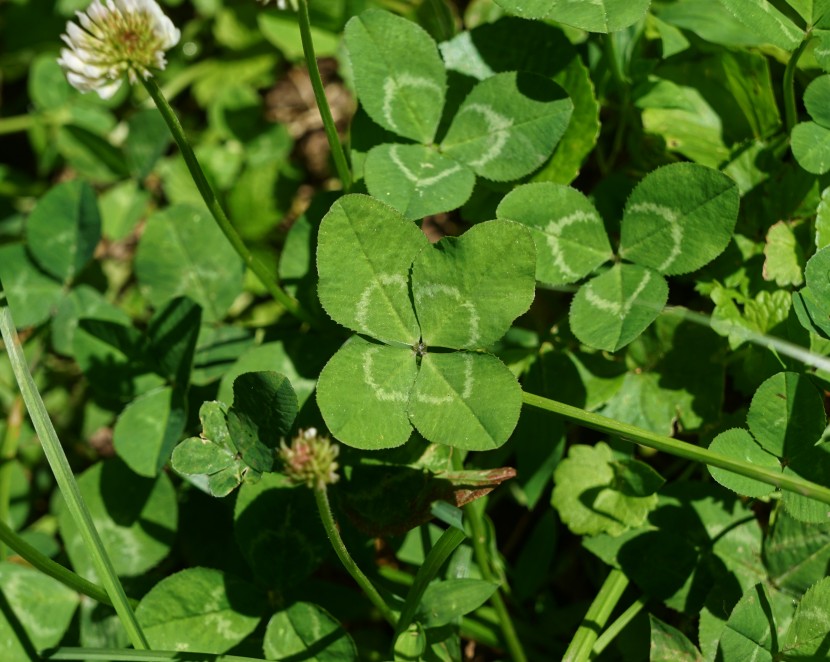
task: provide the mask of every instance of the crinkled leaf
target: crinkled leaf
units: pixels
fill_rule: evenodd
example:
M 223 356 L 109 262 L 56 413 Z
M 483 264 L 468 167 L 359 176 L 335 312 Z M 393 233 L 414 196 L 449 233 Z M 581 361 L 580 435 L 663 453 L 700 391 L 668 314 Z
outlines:
M 803 282 L 803 274 L 805 259 L 804 252 L 791 225 L 784 222 L 779 222 L 771 226 L 767 233 L 764 251 L 765 259 L 763 270 L 764 278 L 775 282 L 779 287 L 800 286 Z
M 407 405 L 417 369 L 413 350 L 371 343 L 355 335 L 331 359 L 320 374 L 317 389 L 317 401 L 327 426 L 336 438 L 351 446 L 368 449 L 392 448 L 404 444 L 412 432 L 407 413 Z
M 128 405 L 119 416 L 113 431 L 113 443 L 120 458 L 137 474 L 150 478 L 157 476 L 166 464 L 174 447 L 178 443 L 185 428 L 186 418 L 185 404 L 181 392 L 169 387 L 164 387 L 144 394 Z
M 644 523 L 648 514 L 658 503 L 657 495 L 639 496 L 628 496 L 618 481 L 614 468 L 616 460 L 610 447 L 602 441 L 593 446 L 575 445 L 570 448 L 567 458 L 561 461 L 554 472 L 554 487 L 551 502 L 558 512 L 560 517 L 572 532 L 578 535 L 594 535 L 606 532 L 615 536 Z
M 593 347 L 610 351 L 616 351 L 634 340 L 660 313 L 668 298 L 668 285 L 660 274 L 648 268 L 631 264 L 615 264 L 612 268 L 584 284 L 574 297 L 570 311 L 570 323 L 572 331 L 582 342 Z
M 136 610 L 136 616 L 151 646 L 157 649 L 222 654 L 244 640 L 258 625 L 265 602 L 264 596 L 252 585 L 215 569 L 196 567 L 186 569 L 162 579 L 144 596 Z
M 570 0 L 497 0 L 498 4 L 510 13 L 524 18 L 554 21 L 587 31 L 604 33 L 617 31 L 627 27 L 642 18 L 650 4 L 650 0 L 599 0 L 588 2 L 574 2 Z
M 536 280 L 551 285 L 570 283 L 579 280 L 610 259 L 613 254 L 602 220 L 592 203 L 580 192 L 570 187 L 551 183 L 536 183 L 515 187 L 500 203 L 497 210 L 497 217 L 522 223 L 529 228 L 533 237 L 537 253 Z
M 41 198 L 27 220 L 26 231 L 28 249 L 43 270 L 64 282 L 71 281 L 91 259 L 101 236 L 101 222 L 94 190 L 89 185 L 79 179 L 59 184 L 51 189 Z
M 700 268 L 715 258 L 726 248 L 737 220 L 739 197 L 737 186 L 729 177 L 713 169 L 694 164 L 680 163 L 662 167 L 652 172 L 641 181 L 628 199 L 622 221 L 620 256 L 639 264 L 651 267 L 661 273 L 671 275 L 683 274 Z
M 521 389 L 512 373 L 501 361 L 492 355 L 462 352 L 449 353 L 429 353 L 422 357 L 420 367 L 409 401 L 409 418 L 418 431 L 428 440 L 467 450 L 489 450 L 501 446 L 514 430 L 521 410 Z
M 822 435 L 827 424 L 822 395 L 806 376 L 791 372 L 781 372 L 767 379 L 755 392 L 747 416 L 747 423 L 752 434 L 764 450 L 785 460 L 785 464 L 800 454 L 812 448 Z
M 247 464 L 258 471 L 270 471 L 273 465 L 275 450 L 278 446 L 281 438 L 288 435 L 298 411 L 297 398 L 288 379 L 279 373 L 262 371 L 242 374 L 234 382 L 234 402 L 227 415 L 228 427 L 233 443 Z
M 415 23 L 385 11 L 372 9 L 352 18 L 346 25 L 344 34 L 359 100 L 370 117 L 379 125 L 399 135 L 424 143 L 430 143 L 433 139 L 443 110 L 446 84 L 446 72 L 435 43 L 428 33 Z
M 428 245 L 428 241 L 418 227 L 392 208 L 365 195 L 347 195 L 335 202 L 322 221 L 319 232 L 317 255 L 319 278 L 318 290 L 321 303 L 334 320 L 350 329 L 382 339 L 413 345 L 421 335 L 409 296 L 408 272 L 414 257 Z
M 543 76 L 526 72 L 508 72 L 494 75 L 477 84 L 461 104 L 441 144 L 444 153 L 468 166 L 481 176 L 496 181 L 509 181 L 526 175 L 543 164 L 550 156 L 566 129 L 573 109 L 573 103 L 559 86 Z
M 820 175 L 830 171 L 830 130 L 814 122 L 801 122 L 793 128 L 790 137 L 791 147 L 793 155 L 800 166 L 809 173 Z
M 723 454 L 733 459 L 743 461 L 752 465 L 780 471 L 781 467 L 779 459 L 762 448 L 747 430 L 740 428 L 735 428 L 720 433 L 712 442 L 709 447 L 711 451 Z M 713 466 L 708 467 L 712 476 L 717 482 L 741 495 L 753 497 L 763 497 L 768 495 L 775 489 L 771 485 Z
M 263 641 L 263 648 L 266 659 L 271 660 L 303 659 L 308 662 L 350 662 L 358 659 L 356 645 L 340 623 L 325 610 L 317 605 L 306 602 L 296 602 L 287 608 L 274 614 L 268 623 Z
M 432 248 L 422 251 L 415 259 L 412 270 L 412 290 L 423 342 L 429 347 L 460 348 L 473 349 L 489 346 L 505 334 L 513 321 L 529 308 L 535 293 L 535 250 L 531 234 L 521 225 L 505 221 L 491 221 L 473 227 L 458 238 L 445 237 Z
M 408 218 L 413 220 L 456 209 L 464 204 L 472 193 L 476 176 L 469 168 L 425 145 L 384 144 L 376 146 L 368 153 L 364 167 L 364 177 L 370 194 L 395 208 Z

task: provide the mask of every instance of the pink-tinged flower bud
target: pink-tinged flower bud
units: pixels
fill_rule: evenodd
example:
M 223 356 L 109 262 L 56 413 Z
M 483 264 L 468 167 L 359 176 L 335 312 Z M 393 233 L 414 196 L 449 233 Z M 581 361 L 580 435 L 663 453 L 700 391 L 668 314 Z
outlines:
M 290 447 L 281 442 L 278 454 L 283 464 L 283 473 L 296 484 L 304 484 L 313 489 L 324 489 L 326 485 L 336 483 L 340 477 L 337 472 L 338 466 L 336 459 L 339 453 L 339 446 L 331 443 L 328 437 L 318 436 L 317 430 L 313 428 L 305 430 L 300 430 L 299 434 L 293 439 Z
M 94 90 L 104 99 L 112 97 L 119 88 L 125 74 L 133 85 L 140 76 L 146 79 L 151 75 L 151 69 L 163 70 L 166 65 L 165 52 L 177 44 L 181 34 L 154 0 L 95 0 L 84 12 L 76 12 L 80 25 L 69 22 L 62 38 L 67 47 L 62 49 L 58 62 L 65 72 L 69 83 L 82 92 Z

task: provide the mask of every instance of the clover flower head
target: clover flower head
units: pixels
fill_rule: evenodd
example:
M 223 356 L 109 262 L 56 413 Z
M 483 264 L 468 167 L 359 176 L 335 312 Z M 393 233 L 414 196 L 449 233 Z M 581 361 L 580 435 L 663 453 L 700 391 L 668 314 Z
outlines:
M 163 12 L 155 0 L 94 0 L 85 12 L 77 12 L 79 25 L 70 21 L 62 38 L 67 47 L 62 49 L 58 62 L 65 72 L 69 83 L 82 92 L 94 90 L 104 99 L 112 97 L 119 88 L 125 74 L 133 85 L 141 75 L 146 80 L 151 74 L 151 69 L 164 69 L 166 65 L 165 52 L 177 44 L 180 38 L 180 32 Z
M 282 11 L 286 11 L 290 10 L 294 11 L 298 11 L 297 0 L 276 0 L 276 8 Z M 267 5 L 271 0 L 261 0 L 263 5 Z
M 290 446 L 286 446 L 282 441 L 280 445 L 279 456 L 283 464 L 283 471 L 295 484 L 303 484 L 313 489 L 324 489 L 326 485 L 336 483 L 340 477 L 337 472 L 338 466 L 336 459 L 339 453 L 339 446 L 331 443 L 328 437 L 320 436 L 315 428 L 310 428 L 305 430 L 300 430 L 298 435 L 294 437 Z

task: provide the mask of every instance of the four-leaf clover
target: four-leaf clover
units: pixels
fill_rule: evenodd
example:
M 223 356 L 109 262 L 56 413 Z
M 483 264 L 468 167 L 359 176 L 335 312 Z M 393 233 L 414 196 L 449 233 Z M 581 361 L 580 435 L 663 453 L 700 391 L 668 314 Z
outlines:
M 390 448 L 406 443 L 414 426 L 427 440 L 470 450 L 494 449 L 505 442 L 516 425 L 521 407 L 521 390 L 513 374 L 498 358 L 481 350 L 495 343 L 533 302 L 535 283 L 535 248 L 528 230 L 510 221 L 492 221 L 475 226 L 459 238 L 444 238 L 432 247 L 417 226 L 390 207 L 365 195 L 347 195 L 336 202 L 321 223 L 318 244 L 319 297 L 324 308 L 334 320 L 357 333 L 327 363 L 318 380 L 317 396 L 322 416 L 333 435 L 345 444 L 364 449 Z

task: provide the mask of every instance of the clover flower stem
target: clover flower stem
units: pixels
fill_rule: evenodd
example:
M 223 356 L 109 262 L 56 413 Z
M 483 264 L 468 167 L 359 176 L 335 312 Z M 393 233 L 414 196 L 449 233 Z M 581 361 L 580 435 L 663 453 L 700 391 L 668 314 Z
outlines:
M 149 649 L 149 644 L 137 620 L 101 538 L 97 531 L 56 432 L 28 366 L 10 311 L 3 286 L 0 281 L 0 334 L 22 397 L 68 511 L 74 520 L 87 551 L 93 562 L 100 579 L 127 634 L 130 641 L 135 649 Z
M 311 32 L 311 28 L 307 0 L 298 0 L 298 14 L 301 40 L 309 74 L 315 98 L 324 126 L 325 131 L 336 169 L 344 191 L 348 192 L 352 185 L 352 176 L 334 121 L 326 96 L 316 59 Z
M 471 539 L 475 559 L 484 580 L 494 582 L 498 581 L 491 569 L 489 555 L 486 544 L 487 538 L 484 523 L 478 502 L 473 502 L 464 506 L 464 511 L 471 528 Z M 501 586 L 491 595 L 490 602 L 496 613 L 508 651 L 515 662 L 527 662 L 527 658 L 501 593 Z
M 369 579 L 361 570 L 349 553 L 340 535 L 333 517 L 327 491 L 324 487 L 313 489 L 314 496 L 323 525 L 334 550 L 344 567 L 360 587 L 372 603 L 381 613 L 384 618 L 394 628 L 398 620 L 397 616 L 389 606 Z
M 563 657 L 563 662 L 587 662 L 590 658 L 593 646 L 629 583 L 628 578 L 620 569 L 612 568 L 573 637 Z
M 276 281 L 274 276 L 250 251 L 228 218 L 217 197 L 206 177 L 186 136 L 179 120 L 154 78 L 150 77 L 141 80 L 165 121 L 182 155 L 194 181 L 207 207 L 222 232 L 244 263 L 257 277 L 275 301 L 281 304 L 287 311 L 300 320 L 313 325 L 315 320 L 302 308 L 299 302 L 284 291 Z
M 786 66 L 783 77 L 783 97 L 784 107 L 785 129 L 788 136 L 797 122 L 798 118 L 794 87 L 794 81 L 795 73 L 799 59 L 804 52 L 812 37 L 809 31 L 805 37 L 799 45 L 793 52 Z
M 21 396 L 16 396 L 10 405 L 6 423 L 6 428 L 0 447 L 0 527 L 6 527 L 9 520 L 11 488 L 13 461 L 16 457 L 23 419 L 23 402 Z M 0 562 L 7 559 L 7 551 L 2 529 L 0 531 Z
M 112 601 L 104 589 L 100 586 L 80 576 L 54 561 L 40 552 L 12 530 L 4 521 L 0 521 L 0 541 L 33 567 L 60 582 L 66 586 L 103 604 L 112 606 Z M 138 601 L 130 600 L 131 606 L 137 607 Z
M 563 403 L 525 392 L 522 399 L 526 405 L 547 411 L 589 428 L 613 435 L 634 443 L 692 461 L 724 469 L 768 484 L 783 490 L 789 490 L 806 497 L 830 504 L 830 488 L 805 480 L 797 476 L 762 467 L 715 452 L 702 447 L 665 436 Z

